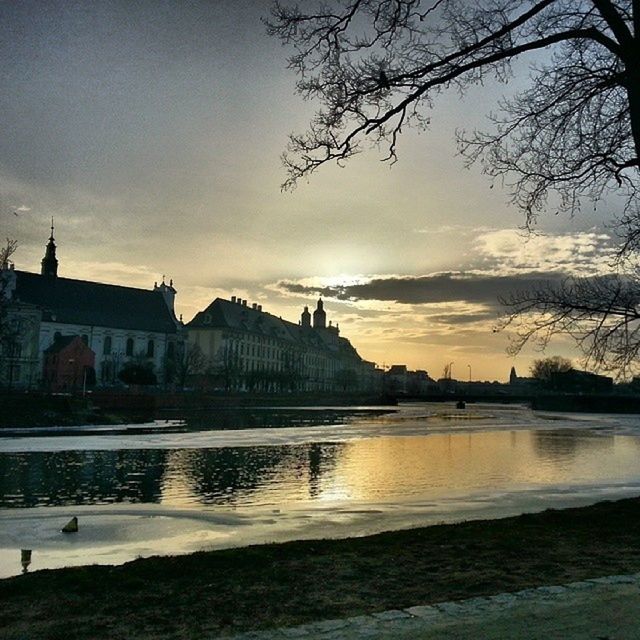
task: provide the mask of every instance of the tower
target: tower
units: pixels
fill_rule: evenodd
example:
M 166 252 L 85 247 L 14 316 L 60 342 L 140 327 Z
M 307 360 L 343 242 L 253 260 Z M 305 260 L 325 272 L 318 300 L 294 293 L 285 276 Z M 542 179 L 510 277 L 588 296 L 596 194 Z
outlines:
M 301 315 L 301 325 L 304 327 L 311 327 L 311 315 L 308 309 L 308 306 L 305 306 L 303 311 Z
M 319 298 L 317 305 L 317 307 L 313 314 L 313 327 L 317 329 L 318 328 L 324 329 L 326 326 L 326 314 L 323 308 L 323 301 Z
M 41 262 L 41 275 L 54 278 L 57 277 L 58 261 L 56 257 L 56 247 L 54 239 L 54 228 L 53 217 L 51 223 L 51 234 L 46 248 L 45 255 Z
M 171 278 L 168 286 L 165 282 L 165 276 L 163 275 L 161 284 L 154 283 L 154 291 L 161 293 L 171 313 L 175 316 L 174 304 L 175 302 L 176 290 L 173 285 L 173 281 Z

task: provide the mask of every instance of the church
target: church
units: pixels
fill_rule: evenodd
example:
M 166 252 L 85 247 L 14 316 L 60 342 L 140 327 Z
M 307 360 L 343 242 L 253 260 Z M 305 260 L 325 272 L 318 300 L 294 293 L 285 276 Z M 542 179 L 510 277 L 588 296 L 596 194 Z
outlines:
M 69 357 L 69 362 L 58 363 L 59 373 L 52 373 L 51 362 L 46 362 L 48 374 L 45 380 L 45 362 L 48 353 L 66 353 L 59 348 L 77 336 L 95 356 L 85 361 L 95 363 L 89 373 L 98 385 L 107 386 L 118 383 L 118 373 L 127 362 L 140 362 L 153 369 L 159 383 L 164 382 L 167 359 L 173 358 L 182 341 L 182 324 L 176 317 L 174 310 L 175 289 L 172 282 L 156 284 L 149 290 L 62 277 L 58 275 L 58 262 L 52 221 L 51 232 L 41 264 L 40 274 L 16 270 L 13 264 L 1 265 L 2 293 L 7 303 L 7 324 L 13 331 L 14 338 L 2 345 L 2 357 L 0 361 L 0 376 L 4 384 L 15 387 L 41 387 L 53 389 L 64 388 L 57 376 L 69 375 L 63 370 L 73 368 L 75 358 Z M 86 368 L 81 378 L 86 382 Z

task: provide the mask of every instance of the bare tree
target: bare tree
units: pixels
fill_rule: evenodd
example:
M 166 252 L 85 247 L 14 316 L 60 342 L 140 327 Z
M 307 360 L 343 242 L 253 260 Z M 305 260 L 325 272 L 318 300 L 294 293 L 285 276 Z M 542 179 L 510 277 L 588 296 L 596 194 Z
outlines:
M 585 357 L 585 365 L 615 372 L 620 376 L 636 373 L 640 366 L 638 359 L 640 352 L 640 279 L 617 274 L 590 278 L 569 278 L 559 285 L 550 284 L 527 290 L 518 291 L 500 301 L 507 307 L 498 329 L 509 327 L 513 330 L 509 350 L 514 356 L 530 341 L 534 341 L 543 351 L 554 335 L 565 335 L 575 340 Z
M 550 191 L 558 192 L 562 209 L 576 211 L 584 197 L 596 200 L 612 189 L 626 193 L 628 222 L 637 222 L 636 201 L 640 143 L 640 9 L 637 0 L 407 0 L 335 0 L 331 2 L 276 3 L 267 22 L 268 32 L 295 50 L 288 63 L 299 75 L 297 89 L 304 98 L 319 101 L 321 105 L 306 133 L 292 135 L 284 159 L 289 175 L 283 187 L 289 188 L 327 162 L 343 162 L 360 151 L 367 140 L 386 149 L 385 159 L 395 162 L 398 138 L 405 126 L 429 127 L 428 111 L 437 96 L 447 90 L 461 91 L 490 77 L 509 81 L 512 61 L 544 49 L 546 61 L 533 68 L 530 88 L 499 103 L 492 133 L 460 133 L 460 147 L 471 163 L 479 158 L 490 175 L 511 180 L 513 201 L 525 211 L 529 223 L 546 207 Z
M 8 269 L 9 268 L 11 256 L 14 254 L 18 247 L 17 241 L 6 237 L 6 244 L 0 248 L 0 270 Z
M 11 316 L 10 309 L 10 300 L 15 279 L 15 275 L 9 268 L 11 264 L 11 258 L 17 249 L 18 242 L 7 237 L 5 246 L 0 247 L 0 382 L 7 378 L 11 387 L 13 369 L 19 353 L 21 334 L 19 326 Z
M 180 388 L 184 388 L 190 375 L 205 373 L 209 365 L 209 361 L 198 344 L 194 343 L 189 343 L 178 349 L 173 358 L 167 358 L 166 369 L 170 374 L 170 378 L 174 379 L 177 384 Z
M 243 373 L 243 368 L 241 356 L 240 356 L 237 343 L 230 342 L 222 345 L 219 349 L 212 365 L 214 373 L 223 383 L 226 391 L 228 392 L 237 390 L 241 384 Z
M 458 145 L 468 163 L 480 162 L 487 175 L 508 185 L 513 202 L 523 210 L 528 227 L 553 201 L 559 209 L 575 214 L 585 200 L 595 202 L 611 193 L 623 198 L 624 208 L 618 221 L 620 259 L 634 258 L 640 249 L 640 0 L 330 0 L 300 4 L 277 2 L 273 5 L 267 31 L 295 50 L 288 62 L 298 75 L 297 89 L 302 96 L 321 104 L 306 133 L 292 135 L 284 159 L 289 175 L 283 187 L 288 189 L 326 163 L 343 163 L 370 143 L 384 148 L 384 160 L 396 162 L 399 137 L 405 126 L 429 127 L 428 111 L 438 96 L 447 91 L 462 93 L 469 87 L 491 78 L 508 83 L 514 61 L 535 59 L 528 88 L 499 102 L 489 132 L 458 132 Z M 511 351 L 517 351 L 531 338 L 545 345 L 554 333 L 564 333 L 576 339 L 588 360 L 598 366 L 623 372 L 634 368 L 639 348 L 640 277 L 621 261 L 620 275 L 591 279 L 572 278 L 559 286 L 514 293 L 507 301 L 507 313 L 500 326 L 517 327 Z
M 11 293 L 11 286 L 15 277 L 9 268 L 11 261 L 11 257 L 16 251 L 18 246 L 17 241 L 7 238 L 4 246 L 0 247 L 0 339 L 5 339 L 10 331 L 7 314 L 8 314 L 9 300 Z
M 541 382 L 546 383 L 550 382 L 554 374 L 566 372 L 570 371 L 572 368 L 572 364 L 570 360 L 560 356 L 553 356 L 536 360 L 535 359 L 530 371 L 532 377 Z

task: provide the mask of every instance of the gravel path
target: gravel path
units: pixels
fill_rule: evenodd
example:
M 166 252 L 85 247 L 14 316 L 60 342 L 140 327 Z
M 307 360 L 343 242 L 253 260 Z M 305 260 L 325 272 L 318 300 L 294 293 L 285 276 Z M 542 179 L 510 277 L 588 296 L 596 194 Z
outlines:
M 640 573 L 631 575 L 612 576 L 557 586 L 543 587 L 489 597 L 388 611 L 338 620 L 328 620 L 296 627 L 258 632 L 250 632 L 231 637 L 235 640 L 274 640 L 293 639 L 346 640 L 506 640 L 640 640 Z

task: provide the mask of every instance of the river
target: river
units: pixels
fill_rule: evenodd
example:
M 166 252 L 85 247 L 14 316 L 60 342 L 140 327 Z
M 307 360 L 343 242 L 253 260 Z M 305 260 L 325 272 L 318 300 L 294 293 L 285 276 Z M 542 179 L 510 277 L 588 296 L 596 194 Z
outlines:
M 305 538 L 357 536 L 388 530 L 469 519 L 503 517 L 547 508 L 589 504 L 600 500 L 640 495 L 640 416 L 552 414 L 512 405 L 468 405 L 467 410 L 456 410 L 453 405 L 408 403 L 392 409 L 264 408 L 195 415 L 141 425 L 3 431 L 0 437 L 0 578 L 21 572 L 20 549 L 32 549 L 31 570 L 92 563 L 117 564 L 137 557 Z M 73 515 L 79 518 L 79 533 L 65 535 L 59 531 Z

